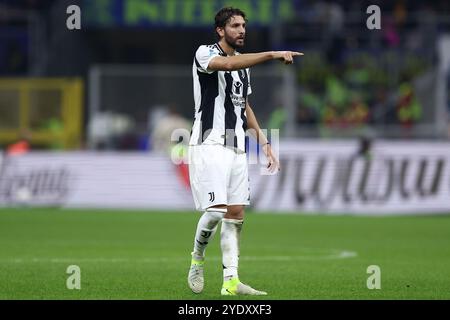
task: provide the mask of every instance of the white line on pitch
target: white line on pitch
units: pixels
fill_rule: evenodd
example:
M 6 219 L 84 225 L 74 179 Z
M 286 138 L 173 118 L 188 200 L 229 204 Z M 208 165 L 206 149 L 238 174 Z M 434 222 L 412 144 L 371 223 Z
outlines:
M 181 262 L 190 261 L 189 255 L 188 257 L 156 257 L 138 258 L 134 259 L 130 258 L 72 258 L 22 258 L 0 259 L 0 263 L 58 263 L 71 263 L 94 262 L 117 263 L 125 263 L 129 262 L 142 263 L 176 262 Z M 353 258 L 357 256 L 357 252 L 344 250 L 345 251 L 337 251 L 326 255 L 308 256 L 296 255 L 298 256 L 285 256 L 279 255 L 273 256 L 244 256 L 240 257 L 240 261 L 284 261 L 307 260 L 327 260 Z M 222 258 L 218 256 L 212 256 L 207 258 L 209 261 L 220 261 Z

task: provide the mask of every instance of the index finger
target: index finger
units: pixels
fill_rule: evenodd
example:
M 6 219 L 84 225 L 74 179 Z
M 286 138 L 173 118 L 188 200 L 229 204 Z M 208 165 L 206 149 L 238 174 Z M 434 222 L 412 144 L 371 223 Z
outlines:
M 303 56 L 304 54 L 305 53 L 299 52 L 292 52 L 292 56 Z

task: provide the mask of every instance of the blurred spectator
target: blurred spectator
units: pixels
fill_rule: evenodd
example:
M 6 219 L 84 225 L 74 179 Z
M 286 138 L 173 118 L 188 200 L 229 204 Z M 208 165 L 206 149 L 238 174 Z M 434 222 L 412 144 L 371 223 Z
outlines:
M 166 115 L 160 116 L 155 125 L 151 134 L 151 137 L 154 151 L 169 155 L 174 163 L 175 167 L 175 171 L 180 181 L 186 188 L 190 188 L 189 171 L 187 158 L 188 154 L 188 143 L 189 141 L 180 136 L 184 133 L 190 132 L 192 125 L 190 121 L 184 118 L 178 113 L 174 107 L 171 107 L 166 110 L 167 111 Z M 180 139 L 176 141 L 172 141 L 172 135 L 176 130 L 180 130 L 180 134 L 176 137 Z
M 399 28 L 402 28 L 406 22 L 408 18 L 408 11 L 406 5 L 406 1 L 404 0 L 397 0 L 394 6 L 393 13 L 394 21 L 395 25 Z
M 369 160 L 373 158 L 373 138 L 369 134 L 365 134 L 365 135 L 360 136 L 358 140 L 358 149 L 356 153 L 356 157 L 361 157 L 365 159 Z
M 344 105 L 347 101 L 349 94 L 348 90 L 345 84 L 339 74 L 333 75 L 328 76 L 326 83 L 326 98 L 329 103 L 336 106 L 340 107 Z
M 312 125 L 316 123 L 316 118 L 314 110 L 308 107 L 300 106 L 298 109 L 297 114 L 296 121 L 298 125 Z
M 412 126 L 421 119 L 422 113 L 422 109 L 420 104 L 415 96 L 413 87 L 409 82 L 405 82 L 400 85 L 398 92 L 398 98 L 396 107 L 397 115 L 399 122 L 406 131 L 404 132 L 408 133 Z
M 134 126 L 134 121 L 127 115 L 115 113 L 110 111 L 106 111 L 94 115 L 88 125 L 88 144 L 90 148 L 102 150 L 109 150 L 120 149 L 121 145 L 123 146 L 123 142 L 122 140 L 125 136 L 129 137 L 129 134 Z M 131 149 L 128 145 L 127 149 Z
M 268 124 L 267 126 L 269 130 L 272 129 L 278 129 L 282 131 L 285 125 L 286 119 L 286 111 L 284 107 L 280 106 L 277 106 L 271 113 L 269 117 Z
M 300 95 L 299 107 L 297 115 L 297 125 L 307 124 L 311 125 L 313 124 L 317 124 L 319 119 L 320 112 L 323 102 L 319 95 L 311 89 L 305 88 Z
M 382 26 L 383 33 L 383 37 L 385 45 L 390 48 L 399 46 L 400 44 L 400 36 L 397 30 L 395 23 L 391 17 L 387 16 L 383 21 L 383 28 Z
M 170 153 L 174 144 L 179 143 L 170 140 L 173 132 L 178 129 L 183 129 L 189 132 L 192 126 L 190 121 L 184 118 L 172 107 L 168 109 L 168 113 L 164 116 L 158 120 L 153 129 L 151 135 L 153 150 L 165 153 Z M 186 143 L 188 141 L 183 141 Z
M 6 148 L 6 154 L 9 156 L 17 156 L 25 154 L 29 152 L 31 148 L 30 143 L 31 137 L 31 133 L 28 131 L 21 131 L 19 140 L 13 143 Z
M 64 129 L 64 124 L 62 120 L 57 118 L 58 117 L 50 117 L 44 121 L 41 127 L 41 129 L 43 129 L 48 132 L 52 133 L 55 136 L 61 135 L 63 133 Z M 55 150 L 60 150 L 64 149 L 64 145 L 62 141 L 54 139 L 49 145 L 50 149 Z
M 344 27 L 345 14 L 340 4 L 334 1 L 327 0 L 325 1 L 320 1 L 316 2 L 313 8 L 317 21 L 324 26 L 323 37 L 324 45 L 328 61 L 334 63 L 339 63 L 341 58 L 344 41 L 342 35 Z

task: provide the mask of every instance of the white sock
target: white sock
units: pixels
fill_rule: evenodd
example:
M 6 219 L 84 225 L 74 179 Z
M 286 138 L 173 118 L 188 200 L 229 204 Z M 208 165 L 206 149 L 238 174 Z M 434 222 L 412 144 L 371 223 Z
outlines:
M 207 210 L 201 217 L 198 222 L 194 242 L 193 258 L 197 260 L 203 260 L 205 255 L 205 251 L 208 244 L 212 239 L 217 229 L 218 224 L 223 218 L 227 211 L 226 209 L 212 208 Z
M 222 219 L 221 236 L 221 246 L 222 252 L 223 272 L 224 282 L 233 278 L 238 278 L 238 271 L 239 249 L 239 243 L 243 220 L 231 219 Z

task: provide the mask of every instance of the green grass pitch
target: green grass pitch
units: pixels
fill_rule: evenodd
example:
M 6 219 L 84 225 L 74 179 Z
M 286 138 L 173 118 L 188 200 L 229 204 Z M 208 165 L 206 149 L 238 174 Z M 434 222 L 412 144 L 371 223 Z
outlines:
M 208 248 L 205 269 L 205 291 L 197 296 L 190 291 L 186 282 L 195 227 L 200 214 L 193 212 L 149 212 L 131 211 L 32 209 L 0 209 L 0 299 L 228 299 L 220 296 L 222 273 L 219 232 Z M 450 216 L 367 217 L 281 214 L 258 214 L 248 211 L 241 239 L 240 277 L 242 281 L 270 293 L 265 297 L 249 297 L 252 299 L 450 299 Z M 68 265 L 78 265 L 81 269 L 81 290 L 70 290 L 66 288 Z M 381 289 L 369 290 L 366 285 L 368 265 L 378 265 L 381 269 Z

